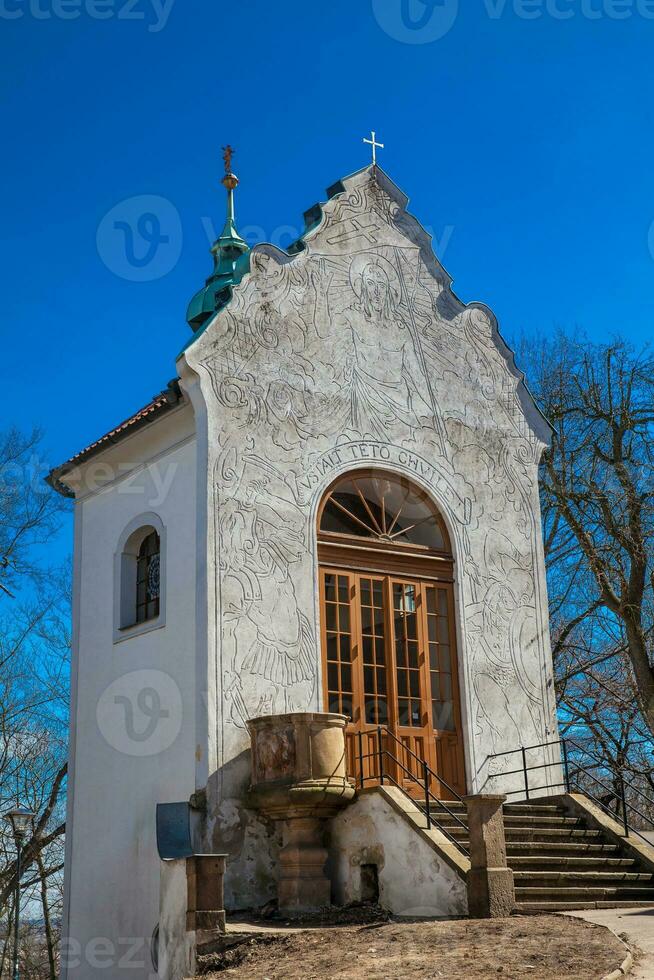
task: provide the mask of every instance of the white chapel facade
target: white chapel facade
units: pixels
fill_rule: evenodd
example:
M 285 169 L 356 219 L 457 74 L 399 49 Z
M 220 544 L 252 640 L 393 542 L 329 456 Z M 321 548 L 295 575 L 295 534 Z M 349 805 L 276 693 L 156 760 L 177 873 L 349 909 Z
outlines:
M 51 483 L 75 499 L 73 701 L 64 931 L 83 950 L 95 936 L 150 938 L 158 924 L 160 898 L 155 816 L 157 803 L 191 801 L 198 848 L 227 854 L 226 897 L 228 909 L 262 906 L 274 895 L 277 831 L 247 805 L 250 774 L 248 720 L 265 715 L 324 710 L 348 715 L 348 766 L 383 727 L 459 794 L 515 788 L 502 752 L 558 739 L 538 489 L 538 465 L 550 435 L 487 306 L 461 303 L 400 189 L 375 164 L 333 185 L 325 202 L 307 212 L 305 234 L 286 252 L 265 244 L 249 249 L 235 231 L 233 204 L 236 177 L 226 175 L 229 207 L 226 227 L 214 247 L 215 270 L 189 306 L 190 340 L 178 358 L 175 381 L 139 413 L 51 474 Z M 64 976 L 85 979 L 97 972 L 71 962 Z M 556 761 L 553 748 L 541 749 L 543 762 Z M 149 967 L 130 975 L 153 976 Z

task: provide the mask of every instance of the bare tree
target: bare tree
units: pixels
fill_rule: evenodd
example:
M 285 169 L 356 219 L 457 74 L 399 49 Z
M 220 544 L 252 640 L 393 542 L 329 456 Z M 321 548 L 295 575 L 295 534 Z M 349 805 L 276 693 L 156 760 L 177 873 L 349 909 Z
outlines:
M 43 482 L 44 471 L 40 430 L 35 430 L 27 436 L 15 428 L 0 434 L 0 591 L 10 595 L 14 586 L 19 587 L 24 584 L 26 578 L 42 577 L 44 571 L 38 555 L 38 546 L 47 544 L 59 527 L 63 504 L 61 498 L 50 492 Z
M 59 528 L 63 502 L 43 485 L 43 466 L 38 432 L 26 437 L 14 430 L 0 435 L 0 803 L 5 810 L 18 800 L 36 813 L 32 831 L 22 844 L 21 905 L 25 912 L 21 946 L 22 976 L 53 978 L 56 970 L 57 930 L 52 910 L 57 908 L 63 859 L 68 693 L 69 608 L 69 576 L 66 568 L 57 568 L 50 560 L 48 545 Z M 0 915 L 7 928 L 2 947 L 3 969 L 9 969 L 11 942 L 9 938 L 16 884 L 17 855 L 10 827 L 0 823 Z
M 551 604 L 555 658 L 568 674 L 575 664 L 590 671 L 618 656 L 630 668 L 633 696 L 643 723 L 654 734 L 654 359 L 647 350 L 639 353 L 621 339 L 606 345 L 590 344 L 582 337 L 559 333 L 549 340 L 521 342 L 519 359 L 526 366 L 528 382 L 555 431 L 551 450 L 545 454 L 541 474 L 541 490 Z

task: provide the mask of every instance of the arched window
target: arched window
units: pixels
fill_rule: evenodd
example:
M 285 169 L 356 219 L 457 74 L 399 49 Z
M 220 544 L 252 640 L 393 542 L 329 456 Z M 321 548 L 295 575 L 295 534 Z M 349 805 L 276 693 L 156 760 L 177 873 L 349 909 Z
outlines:
M 431 497 L 406 477 L 380 470 L 358 470 L 339 478 L 326 493 L 318 514 L 324 709 L 350 716 L 347 732 L 351 771 L 355 771 L 357 752 L 374 753 L 379 725 L 387 731 L 388 747 L 400 761 L 394 777 L 412 791 L 416 784 L 406 773 L 414 770 L 417 758 L 424 759 L 458 792 L 466 792 L 456 645 L 454 589 L 454 559 L 446 526 Z M 374 766 L 370 763 L 367 776 L 374 777 Z
M 363 472 L 340 479 L 328 494 L 321 511 L 320 531 L 329 534 L 371 538 L 381 544 L 410 546 L 450 554 L 448 535 L 440 515 L 428 496 L 406 478 L 375 471 Z
M 136 623 L 141 623 L 154 619 L 159 615 L 160 603 L 160 539 L 158 533 L 154 530 L 143 539 L 139 550 L 137 560 L 136 593 Z
M 124 531 L 116 558 L 116 582 L 115 641 L 120 640 L 144 630 L 164 625 L 164 577 L 165 567 L 163 549 L 165 530 L 159 518 L 152 513 L 143 518 L 134 520 Z

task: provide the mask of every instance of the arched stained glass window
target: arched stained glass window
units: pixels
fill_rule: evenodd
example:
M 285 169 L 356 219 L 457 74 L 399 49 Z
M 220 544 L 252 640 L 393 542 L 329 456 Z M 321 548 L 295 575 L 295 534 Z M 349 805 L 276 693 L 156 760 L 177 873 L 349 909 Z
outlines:
M 160 540 L 157 531 L 152 531 L 143 541 L 140 546 L 137 559 L 136 596 L 136 622 L 141 623 L 153 619 L 159 615 L 160 589 Z
M 337 482 L 329 493 L 323 508 L 320 523 L 320 532 L 372 539 L 380 543 L 403 545 L 449 553 L 449 540 L 440 515 L 428 496 L 407 479 L 396 475 L 378 472 L 350 474 Z

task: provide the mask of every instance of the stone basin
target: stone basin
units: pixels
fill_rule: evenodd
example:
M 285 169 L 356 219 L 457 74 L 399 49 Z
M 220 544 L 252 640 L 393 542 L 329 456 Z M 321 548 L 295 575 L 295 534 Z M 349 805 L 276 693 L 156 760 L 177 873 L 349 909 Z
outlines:
M 345 745 L 346 716 L 328 713 L 293 713 L 255 718 L 248 722 L 252 751 L 252 779 L 248 803 L 271 819 L 282 822 L 283 847 L 280 853 L 280 873 L 278 887 L 279 908 L 289 912 L 312 910 L 330 905 L 331 882 L 326 873 L 327 851 L 323 841 L 326 822 L 353 799 L 355 791 L 347 776 Z

